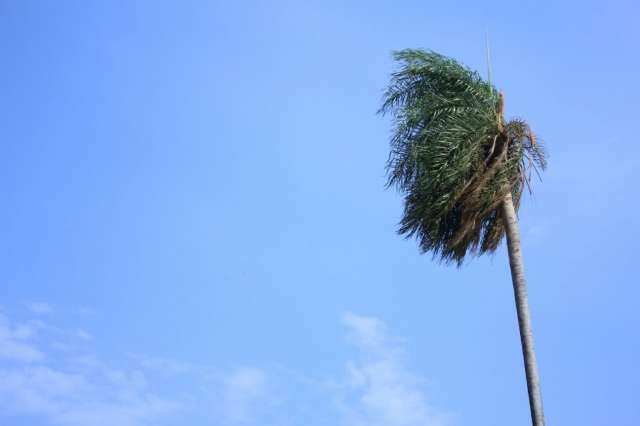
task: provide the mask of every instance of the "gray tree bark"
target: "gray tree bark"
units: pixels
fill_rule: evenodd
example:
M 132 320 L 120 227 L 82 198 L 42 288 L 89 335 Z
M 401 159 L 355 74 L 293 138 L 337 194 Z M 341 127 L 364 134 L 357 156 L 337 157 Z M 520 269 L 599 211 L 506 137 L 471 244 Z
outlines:
M 526 282 L 524 272 L 524 268 L 521 251 L 518 221 L 510 191 L 502 204 L 502 210 L 507 239 L 509 260 L 514 291 L 521 342 L 522 347 L 532 422 L 533 426 L 544 426 L 545 422 L 544 417 L 539 377 L 536 360 L 528 302 Z

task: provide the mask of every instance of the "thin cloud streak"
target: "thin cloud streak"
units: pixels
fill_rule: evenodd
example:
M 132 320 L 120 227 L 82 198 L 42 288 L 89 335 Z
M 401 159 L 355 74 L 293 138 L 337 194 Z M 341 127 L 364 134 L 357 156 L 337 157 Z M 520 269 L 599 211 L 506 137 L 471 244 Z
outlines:
M 45 315 L 53 313 L 53 308 L 50 304 L 43 302 L 28 302 L 24 304 L 32 314 L 39 315 Z
M 404 350 L 400 344 L 401 340 L 389 334 L 385 323 L 374 317 L 367 317 L 348 312 L 342 316 L 342 322 L 348 332 L 348 339 L 359 351 L 360 359 L 347 363 L 345 376 L 341 383 L 337 404 L 343 415 L 343 425 L 351 426 L 443 426 L 452 424 L 452 416 L 433 406 L 424 390 L 424 380 L 410 370 L 405 361 Z
M 425 381 L 409 369 L 402 340 L 392 335 L 383 320 L 347 312 L 341 318 L 347 340 L 357 351 L 354 359 L 347 360 L 342 373 L 324 379 L 278 368 L 266 369 L 248 365 L 222 370 L 213 366 L 196 364 L 168 358 L 128 354 L 119 362 L 107 361 L 90 349 L 96 338 L 81 328 L 63 329 L 49 321 L 35 320 L 14 322 L 0 313 L 0 415 L 40 417 L 47 424 L 65 426 L 139 426 L 163 424 L 184 424 L 186 418 L 193 425 L 247 426 L 269 424 L 314 424 L 317 419 L 346 426 L 450 426 L 452 417 L 432 405 L 424 388 Z

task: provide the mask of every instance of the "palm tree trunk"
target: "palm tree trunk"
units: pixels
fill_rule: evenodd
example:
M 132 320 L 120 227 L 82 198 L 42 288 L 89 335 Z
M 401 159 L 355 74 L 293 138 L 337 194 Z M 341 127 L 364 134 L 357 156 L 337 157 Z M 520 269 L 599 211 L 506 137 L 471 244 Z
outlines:
M 526 283 L 522 258 L 517 217 L 510 191 L 502 204 L 502 212 L 505 223 L 509 260 L 514 291 L 522 349 L 523 353 L 527 384 L 530 408 L 533 426 L 545 426 L 539 378 L 535 353 L 528 303 Z

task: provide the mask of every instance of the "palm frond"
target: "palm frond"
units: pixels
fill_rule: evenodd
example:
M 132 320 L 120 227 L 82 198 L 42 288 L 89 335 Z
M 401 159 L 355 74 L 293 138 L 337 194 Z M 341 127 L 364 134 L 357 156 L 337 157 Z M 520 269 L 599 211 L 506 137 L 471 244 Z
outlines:
M 499 206 L 506 193 L 511 192 L 517 208 L 524 186 L 530 185 L 529 170 L 542 170 L 546 165 L 544 151 L 526 122 L 517 118 L 505 124 L 502 115 L 502 98 L 498 91 L 474 72 L 452 59 L 431 51 L 409 49 L 394 52 L 394 58 L 400 65 L 399 70 L 393 73 L 379 112 L 392 115 L 394 123 L 390 154 L 387 164 L 388 186 L 396 187 L 404 196 L 404 210 L 398 232 L 407 237 L 416 237 L 423 252 L 429 252 L 445 261 L 455 261 L 460 265 L 468 253 L 480 254 L 493 251 L 498 247 L 504 233 Z

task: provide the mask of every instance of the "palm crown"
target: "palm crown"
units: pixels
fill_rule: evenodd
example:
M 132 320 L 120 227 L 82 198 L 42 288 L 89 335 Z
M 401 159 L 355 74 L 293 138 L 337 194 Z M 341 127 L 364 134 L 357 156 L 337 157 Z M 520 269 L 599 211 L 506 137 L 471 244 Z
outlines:
M 490 83 L 484 81 L 479 75 L 454 60 L 431 51 L 406 49 L 394 53 L 394 59 L 400 63 L 400 69 L 392 75 L 380 112 L 393 114 L 395 126 L 391 140 L 391 151 L 387 165 L 388 185 L 397 187 L 405 196 L 404 212 L 397 232 L 408 237 L 416 237 L 422 250 L 433 254 L 446 262 L 453 261 L 460 265 L 468 253 L 479 254 L 495 251 L 506 231 L 500 205 L 510 193 L 517 211 L 524 187 L 530 188 L 531 170 L 545 169 L 546 165 L 544 150 L 525 121 L 518 119 L 505 122 L 503 116 L 503 98 Z

